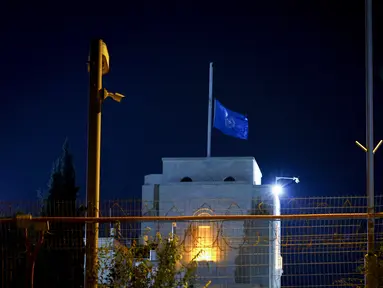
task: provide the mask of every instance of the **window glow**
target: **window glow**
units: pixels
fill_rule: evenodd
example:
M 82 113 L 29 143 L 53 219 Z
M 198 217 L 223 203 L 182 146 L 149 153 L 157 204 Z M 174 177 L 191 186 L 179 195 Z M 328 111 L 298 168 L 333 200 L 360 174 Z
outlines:
M 214 246 L 214 235 L 212 230 L 212 225 L 202 225 L 202 222 L 201 225 L 198 225 L 196 230 L 196 244 L 192 251 L 193 257 L 193 258 L 197 255 L 199 256 L 194 260 L 199 261 L 216 261 L 217 259 L 216 248 L 212 246 Z

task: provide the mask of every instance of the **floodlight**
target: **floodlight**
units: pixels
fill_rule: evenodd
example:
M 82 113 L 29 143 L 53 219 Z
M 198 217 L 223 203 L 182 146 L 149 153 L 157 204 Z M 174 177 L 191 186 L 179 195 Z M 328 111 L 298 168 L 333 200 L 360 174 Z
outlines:
M 279 195 L 283 193 L 283 187 L 280 185 L 275 185 L 272 187 L 272 191 L 274 193 L 272 194 Z

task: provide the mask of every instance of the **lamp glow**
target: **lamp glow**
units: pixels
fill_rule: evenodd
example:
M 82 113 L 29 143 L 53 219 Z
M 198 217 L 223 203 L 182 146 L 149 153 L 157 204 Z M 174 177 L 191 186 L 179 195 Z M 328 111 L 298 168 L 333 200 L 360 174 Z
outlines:
M 280 185 L 274 185 L 272 188 L 272 190 L 273 194 L 278 195 L 282 194 L 283 190 L 283 187 Z

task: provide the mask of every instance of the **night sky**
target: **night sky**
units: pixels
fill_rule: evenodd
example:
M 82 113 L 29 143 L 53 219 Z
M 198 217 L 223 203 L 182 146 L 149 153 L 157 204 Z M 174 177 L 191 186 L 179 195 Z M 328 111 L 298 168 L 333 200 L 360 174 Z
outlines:
M 0 197 L 4 200 L 34 200 L 38 189 L 46 189 L 53 162 L 60 155 L 63 142 L 67 136 L 74 156 L 81 198 L 85 197 L 87 130 L 88 76 L 86 66 L 90 38 L 100 37 L 108 44 L 112 71 L 104 78 L 104 87 L 110 91 L 128 96 L 121 104 L 108 99 L 103 105 L 101 191 L 103 199 L 139 197 L 145 174 L 161 173 L 161 157 L 205 157 L 206 147 L 209 61 L 214 61 L 214 94 L 228 109 L 249 115 L 249 141 L 231 138 L 213 129 L 212 156 L 254 156 L 263 172 L 263 183 L 269 183 L 277 176 L 300 176 L 301 184 L 289 186 L 288 196 L 325 196 L 365 194 L 365 153 L 354 144 L 355 139 L 365 144 L 365 103 L 364 0 L 333 1 L 280 1 L 120 1 L 132 4 L 115 4 L 111 1 L 90 5 L 81 4 L 61 6 L 53 0 L 49 6 L 35 1 L 8 2 L 1 4 L 0 34 L 1 38 L 0 167 Z M 383 54 L 383 32 L 382 1 L 374 1 L 374 61 L 375 143 L 383 138 Z M 383 187 L 383 147 L 376 155 L 376 194 L 381 194 Z

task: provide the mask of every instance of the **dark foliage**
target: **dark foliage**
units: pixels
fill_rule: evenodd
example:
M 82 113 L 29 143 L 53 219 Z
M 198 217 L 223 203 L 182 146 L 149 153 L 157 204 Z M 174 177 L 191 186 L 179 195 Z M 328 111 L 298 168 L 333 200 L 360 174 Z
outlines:
M 334 282 L 335 286 L 340 286 L 356 288 L 365 288 L 364 281 L 365 275 L 367 275 L 368 271 L 362 264 L 357 269 L 357 273 L 360 274 L 356 277 L 344 278 Z M 378 248 L 375 252 L 376 258 L 376 264 L 375 269 L 373 269 L 369 272 L 373 275 L 376 286 L 376 287 L 381 288 L 383 287 L 383 243 L 380 243 Z
M 84 229 L 83 224 L 58 222 L 50 223 L 50 231 L 46 234 L 44 243 L 38 257 L 36 266 L 35 287 L 56 287 L 75 288 L 83 286 L 84 278 Z M 54 165 L 50 181 L 48 187 L 48 197 L 44 200 L 41 214 L 45 216 L 56 216 L 69 217 L 78 216 L 81 214 L 76 204 L 76 200 L 79 189 L 76 185 L 76 178 L 72 155 L 69 151 L 68 142 L 65 141 L 62 155 Z
M 26 274 L 26 263 L 25 242 L 22 230 L 18 229 L 17 228 L 15 223 L 1 223 L 0 226 L 0 269 L 0 288 L 12 288 L 25 287 L 26 283 L 26 277 L 23 276 Z

